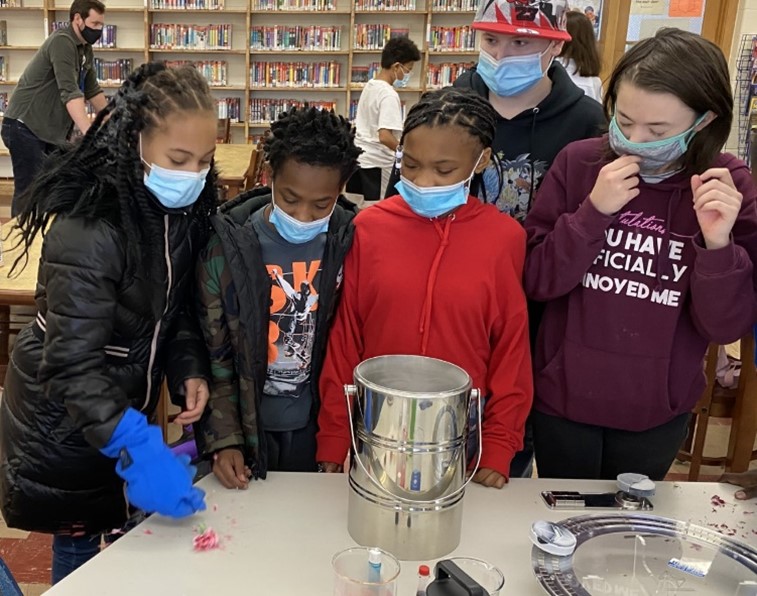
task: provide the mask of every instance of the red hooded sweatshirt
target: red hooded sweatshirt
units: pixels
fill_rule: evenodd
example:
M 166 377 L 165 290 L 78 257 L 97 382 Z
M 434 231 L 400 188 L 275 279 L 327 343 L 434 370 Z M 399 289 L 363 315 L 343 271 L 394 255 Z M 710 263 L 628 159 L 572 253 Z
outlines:
M 525 256 L 525 234 L 516 221 L 472 197 L 450 217 L 431 220 L 416 215 L 399 195 L 361 212 L 355 219 L 355 242 L 345 261 L 343 295 L 332 331 L 320 381 L 321 407 L 319 415 L 317 461 L 343 462 L 351 442 L 343 386 L 353 382 L 353 370 L 362 360 L 383 355 L 422 355 L 445 360 L 463 368 L 470 375 L 474 388 L 480 388 L 487 399 L 484 410 L 482 468 L 490 468 L 508 477 L 511 458 L 521 448 L 525 421 L 532 403 L 532 383 L 526 305 L 521 279 Z
M 643 431 L 662 424 L 692 409 L 704 390 L 703 359 L 708 343 L 731 343 L 747 333 L 757 318 L 757 225 L 756 191 L 746 164 L 729 154 L 720 154 L 712 167 L 728 168 L 738 190 L 744 195 L 741 210 L 732 232 L 732 244 L 717 250 L 706 250 L 694 210 L 690 176 L 681 173 L 655 185 L 640 181 L 640 194 L 615 215 L 605 216 L 595 209 L 588 197 L 604 164 L 606 139 L 594 139 L 571 144 L 558 155 L 540 189 L 534 206 L 525 221 L 529 250 L 525 275 L 526 293 L 533 299 L 547 302 L 534 355 L 536 396 L 534 406 L 540 412 L 582 423 L 632 431 Z

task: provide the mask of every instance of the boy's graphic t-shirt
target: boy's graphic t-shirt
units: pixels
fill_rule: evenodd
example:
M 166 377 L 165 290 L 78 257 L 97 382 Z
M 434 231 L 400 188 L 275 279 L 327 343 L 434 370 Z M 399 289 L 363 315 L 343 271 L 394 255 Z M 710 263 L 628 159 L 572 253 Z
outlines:
M 270 310 L 268 356 L 268 369 L 261 402 L 261 418 L 264 429 L 268 431 L 290 431 L 305 427 L 309 420 L 313 397 L 310 384 L 312 350 L 315 337 L 318 302 L 318 286 L 326 237 L 324 232 L 308 243 L 295 245 L 285 241 L 266 220 L 267 209 L 260 209 L 253 216 L 252 223 L 260 241 L 262 256 L 272 282 Z

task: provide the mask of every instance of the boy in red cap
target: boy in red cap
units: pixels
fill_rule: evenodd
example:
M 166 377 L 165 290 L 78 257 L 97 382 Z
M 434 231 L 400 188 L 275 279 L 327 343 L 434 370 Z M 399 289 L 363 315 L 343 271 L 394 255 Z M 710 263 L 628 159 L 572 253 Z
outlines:
M 554 59 L 561 54 L 563 43 L 572 39 L 566 30 L 568 6 L 566 0 L 537 1 L 527 0 L 484 0 L 472 24 L 480 34 L 480 62 L 455 81 L 455 87 L 471 88 L 490 102 L 498 114 L 496 133 L 492 147 L 496 167 L 487 168 L 482 178 L 487 193 L 478 192 L 479 196 L 496 197 L 495 204 L 499 210 L 522 222 L 532 205 L 538 187 L 557 154 L 569 143 L 602 134 L 606 128 L 606 121 L 600 104 L 587 96 L 573 83 L 565 69 Z M 526 449 L 515 456 L 511 470 L 511 477 L 531 476 L 532 449 L 529 429 L 525 441 Z M 541 304 L 529 302 L 530 333 L 533 346 L 543 308 Z

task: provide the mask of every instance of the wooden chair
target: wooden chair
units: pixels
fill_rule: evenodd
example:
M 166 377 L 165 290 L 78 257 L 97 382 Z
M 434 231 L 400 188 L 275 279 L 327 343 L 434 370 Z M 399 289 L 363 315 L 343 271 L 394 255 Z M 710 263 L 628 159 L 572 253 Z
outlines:
M 230 119 L 226 118 L 219 118 L 217 122 L 217 137 L 216 142 L 220 144 L 228 144 L 230 141 L 230 129 L 231 131 L 230 123 L 231 125 Z
M 262 142 L 257 142 L 255 150 L 251 155 L 250 164 L 245 176 L 245 185 L 244 190 L 250 190 L 256 187 L 261 179 L 264 163 L 264 159 Z
M 702 396 L 694 408 L 688 435 L 677 457 L 680 461 L 690 461 L 689 481 L 699 480 L 701 465 L 724 466 L 727 472 L 742 472 L 748 470 L 750 462 L 757 458 L 757 450 L 753 449 L 757 433 L 757 371 L 753 362 L 755 345 L 754 336 L 751 332 L 740 340 L 740 351 L 742 363 L 738 386 L 733 389 L 725 388 L 718 384 L 716 377 L 718 354 L 718 346 L 713 344 L 709 347 L 706 358 L 705 371 L 707 384 Z M 731 427 L 727 453 L 723 456 L 712 457 L 703 455 L 703 451 L 710 418 L 731 418 Z

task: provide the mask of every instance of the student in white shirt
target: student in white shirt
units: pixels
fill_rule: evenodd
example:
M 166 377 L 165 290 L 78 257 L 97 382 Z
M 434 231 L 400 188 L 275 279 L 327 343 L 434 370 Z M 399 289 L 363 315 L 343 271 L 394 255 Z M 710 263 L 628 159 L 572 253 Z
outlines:
M 414 42 L 406 37 L 391 38 L 384 47 L 381 58 L 381 70 L 374 79 L 368 82 L 362 92 L 358 105 L 355 124 L 356 128 L 355 144 L 364 151 L 359 158 L 359 169 L 347 184 L 347 192 L 361 194 L 367 202 L 383 199 L 395 159 L 395 152 L 404 122 L 399 94 L 395 89 L 407 86 L 414 66 L 421 58 L 420 51 Z
M 573 40 L 565 42 L 559 58 L 575 85 L 582 89 L 586 95 L 602 103 L 602 84 L 599 75 L 601 68 L 601 61 L 594 32 L 594 28 L 590 20 L 584 13 L 577 11 L 568 11 L 567 16 L 567 30 Z

